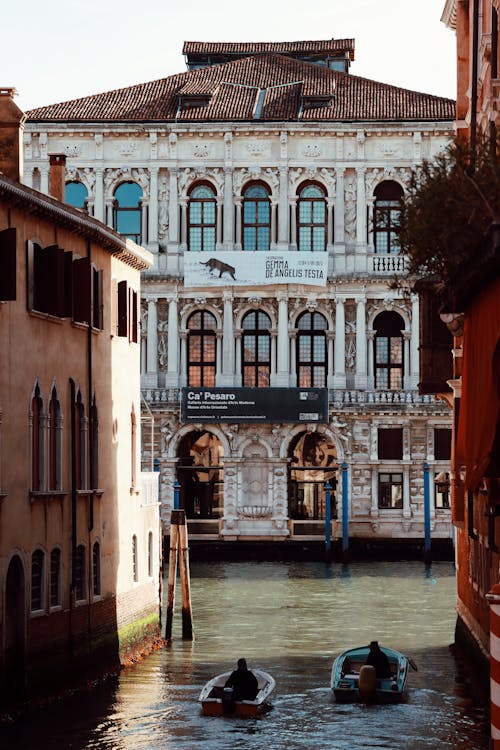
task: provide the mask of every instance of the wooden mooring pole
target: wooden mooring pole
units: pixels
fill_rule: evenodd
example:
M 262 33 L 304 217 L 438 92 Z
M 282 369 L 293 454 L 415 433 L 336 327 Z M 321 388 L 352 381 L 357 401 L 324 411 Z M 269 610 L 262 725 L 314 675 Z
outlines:
M 177 565 L 179 561 L 179 571 L 181 582 L 182 612 L 182 640 L 193 640 L 192 612 L 190 588 L 189 553 L 185 511 L 174 509 L 171 514 L 170 544 L 169 567 L 167 599 L 166 626 L 165 637 L 167 641 L 172 641 L 172 628 L 175 600 L 175 589 L 177 574 Z

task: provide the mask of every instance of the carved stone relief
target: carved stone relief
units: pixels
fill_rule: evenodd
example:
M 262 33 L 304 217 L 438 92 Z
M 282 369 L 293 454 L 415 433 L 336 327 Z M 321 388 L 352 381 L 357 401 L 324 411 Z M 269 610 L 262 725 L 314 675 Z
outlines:
M 345 179 L 345 234 L 347 241 L 352 242 L 356 240 L 356 178 L 350 173 Z

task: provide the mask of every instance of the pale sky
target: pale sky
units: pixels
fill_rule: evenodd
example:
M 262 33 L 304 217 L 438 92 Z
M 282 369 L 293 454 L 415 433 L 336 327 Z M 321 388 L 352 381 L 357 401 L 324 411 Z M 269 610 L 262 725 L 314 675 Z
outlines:
M 18 90 L 17 104 L 23 110 L 162 78 L 186 70 L 182 47 L 184 41 L 283 41 L 340 38 L 355 38 L 355 60 L 350 69 L 351 74 L 410 89 L 456 99 L 456 50 L 454 33 L 440 21 L 445 0 L 287 0 L 279 3 L 274 0 L 254 0 L 244 3 L 233 0 L 52 0 L 6 0 L 2 12 L 2 42 L 0 46 L 0 87 L 13 86 Z

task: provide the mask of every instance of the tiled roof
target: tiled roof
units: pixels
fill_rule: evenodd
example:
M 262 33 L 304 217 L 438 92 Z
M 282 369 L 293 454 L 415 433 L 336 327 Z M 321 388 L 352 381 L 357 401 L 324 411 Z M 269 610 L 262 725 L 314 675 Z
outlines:
M 182 73 L 159 80 L 35 109 L 27 113 L 30 121 L 114 122 L 220 122 L 253 120 L 260 89 L 267 89 L 259 121 L 293 121 L 348 122 L 357 121 L 454 120 L 456 103 L 452 100 L 417 92 L 330 70 L 324 67 L 277 55 L 247 56 L 232 62 Z M 182 98 L 198 94 L 210 95 L 209 102 L 183 109 Z M 303 109 L 304 97 L 332 97 L 329 106 L 312 107 L 310 100 Z
M 351 59 L 354 59 L 354 39 L 332 39 L 328 40 L 318 40 L 283 42 L 184 42 L 183 49 L 183 55 L 239 55 L 246 54 L 250 55 L 271 53 L 278 54 L 299 54 L 304 55 L 331 54 L 338 55 L 344 52 L 348 52 Z

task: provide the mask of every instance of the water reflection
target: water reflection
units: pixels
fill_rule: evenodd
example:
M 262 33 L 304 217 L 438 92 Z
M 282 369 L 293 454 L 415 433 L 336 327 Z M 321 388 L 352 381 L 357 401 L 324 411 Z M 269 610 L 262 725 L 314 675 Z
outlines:
M 488 728 L 483 707 L 475 704 L 468 686 L 459 673 L 448 645 L 453 641 L 455 590 L 454 572 L 451 564 L 439 563 L 426 570 L 420 563 L 359 563 L 345 566 L 304 563 L 192 564 L 192 590 L 196 642 L 182 643 L 180 616 L 174 622 L 174 645 L 122 674 L 116 684 L 109 684 L 30 718 L 23 727 L 17 726 L 0 733 L 0 746 L 20 750 L 39 747 L 49 750 L 95 748 L 101 750 L 198 750 L 224 750 L 235 747 L 298 750 L 425 749 L 482 750 L 488 748 Z M 408 701 L 396 706 L 339 705 L 333 701 L 329 685 L 331 662 L 339 651 L 375 638 L 405 653 L 416 661 L 420 671 L 410 673 Z M 245 655 L 251 666 L 264 668 L 275 676 L 274 711 L 260 719 L 202 718 L 197 699 L 202 685 L 216 673 L 232 668 L 237 657 Z

